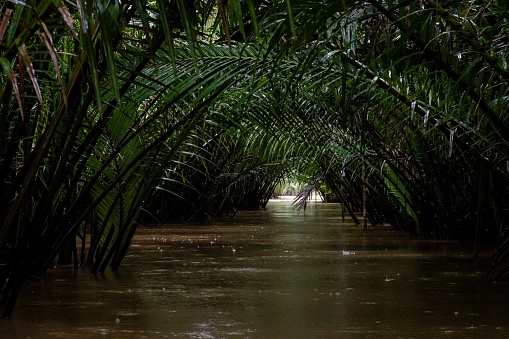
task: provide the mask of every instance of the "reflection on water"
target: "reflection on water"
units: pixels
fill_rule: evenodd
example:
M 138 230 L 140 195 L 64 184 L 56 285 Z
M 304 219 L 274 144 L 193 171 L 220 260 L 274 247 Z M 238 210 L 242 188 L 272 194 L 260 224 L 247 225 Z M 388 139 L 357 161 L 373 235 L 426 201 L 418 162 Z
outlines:
M 120 338 L 248 338 L 427 337 L 509 337 L 509 321 L 505 312 L 509 301 L 508 284 L 491 284 L 474 266 L 471 249 L 452 242 L 434 242 L 418 240 L 387 228 L 371 229 L 366 236 L 361 228 L 348 221 L 342 222 L 338 205 L 309 204 L 305 214 L 295 212 L 288 201 L 272 201 L 264 211 L 239 213 L 235 218 L 205 223 L 139 229 L 119 273 L 94 276 L 82 271 L 74 272 L 69 268 L 54 268 L 43 281 L 26 283 L 12 319 L 0 321 L 1 338 L 84 338 L 97 337 Z

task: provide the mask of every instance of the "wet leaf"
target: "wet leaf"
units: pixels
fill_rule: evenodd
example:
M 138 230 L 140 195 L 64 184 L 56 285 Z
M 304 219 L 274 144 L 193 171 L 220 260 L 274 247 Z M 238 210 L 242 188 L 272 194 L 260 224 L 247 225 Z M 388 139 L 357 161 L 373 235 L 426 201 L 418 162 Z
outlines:
M 28 49 L 24 43 L 19 47 L 19 51 L 23 61 L 23 63 L 27 70 L 30 78 L 32 82 L 36 95 L 40 103 L 44 102 L 43 101 L 42 94 L 38 83 L 36 74 L 30 57 L 28 53 Z
M 113 33 L 111 29 L 115 23 L 112 23 L 112 18 L 108 10 L 98 3 L 98 9 L 101 22 L 100 26 L 101 34 L 101 45 L 103 48 L 111 81 L 111 85 L 115 98 L 118 102 L 120 99 L 120 93 L 118 84 L 117 73 L 115 63 L 115 52 L 113 44 Z
M 241 33 L 244 38 L 246 37 L 244 27 L 244 21 L 241 7 L 240 2 L 239 0 L 230 0 L 229 3 L 233 8 L 234 13 Z
M 47 27 L 44 22 L 40 22 L 42 28 L 44 32 L 39 34 L 40 38 L 45 44 L 52 60 L 57 76 L 61 89 L 62 95 L 64 103 L 67 108 L 67 97 L 64 84 L 61 76 L 61 72 L 56 49 L 54 47 L 51 35 Z
M 169 19 L 169 15 L 167 11 L 166 4 L 167 6 L 167 1 L 159 0 L 157 4 L 159 11 L 163 29 L 168 46 L 173 70 L 175 74 L 177 73 L 176 64 L 175 51 L 171 29 L 171 25 Z
M 77 8 L 78 13 L 80 17 L 80 19 L 81 27 L 83 31 L 83 33 L 87 33 L 88 29 L 88 22 L 83 9 L 80 4 L 80 0 L 76 2 Z
M 86 53 L 84 56 L 87 60 L 90 68 L 95 95 L 96 96 L 97 108 L 102 118 L 102 104 L 100 88 L 98 72 L 97 61 L 95 55 L 95 50 L 92 35 L 91 29 L 89 29 L 93 24 L 89 22 L 89 19 L 86 14 L 85 10 L 81 6 L 79 1 L 76 2 L 78 11 L 80 17 L 80 21 L 83 34 L 83 46 Z M 86 4 L 90 6 L 90 2 Z
M 285 4 L 287 12 L 288 17 L 288 21 L 294 38 L 297 36 L 295 26 L 294 21 L 290 0 L 285 0 Z
M 24 6 L 30 8 L 31 8 L 31 6 L 22 1 L 16 0 L 10 0 L 8 1 L 18 5 Z
M 8 25 L 6 46 L 7 45 L 11 45 L 13 41 L 17 31 L 19 25 L 22 20 L 22 16 L 24 12 L 25 8 L 23 6 L 17 5 L 14 10 L 14 14 L 12 15 L 12 19 Z
M 55 5 L 62 16 L 68 28 L 69 28 L 74 39 L 77 40 L 76 31 L 75 33 L 74 27 L 73 20 L 67 8 L 63 2 L 62 0 L 53 0 L 54 5 Z
M 176 0 L 178 8 L 186 34 L 187 39 L 189 46 L 194 65 L 196 70 L 198 69 L 197 64 L 197 58 L 195 42 L 196 38 L 195 37 L 195 33 L 194 26 L 192 22 L 193 17 L 189 10 L 188 6 L 184 0 Z
M 15 95 L 17 99 L 20 110 L 21 120 L 24 121 L 23 105 L 15 73 L 11 66 L 9 61 L 5 58 L 4 57 L 0 57 L 0 64 L 3 68 L 4 72 L 9 78 L 12 84 Z
M 140 16 L 148 45 L 149 45 L 151 50 L 153 49 L 152 47 L 152 43 L 150 35 L 151 29 L 149 24 L 147 12 L 145 4 L 139 0 L 133 0 L 135 5 L 137 9 L 137 11 Z M 154 55 L 151 56 L 154 57 Z
M 255 31 L 256 36 L 259 37 L 258 25 L 255 12 L 255 8 L 253 3 L 252 0 L 248 0 L 246 1 L 248 6 L 251 18 L 252 23 Z
M 223 27 L 225 31 L 225 35 L 228 43 L 228 45 L 231 49 L 231 39 L 229 31 L 228 22 L 225 14 L 224 7 L 222 3 L 222 0 L 217 0 L 218 10 L 221 17 L 222 23 L 223 23 Z
M 0 24 L 0 42 L 2 42 L 4 38 L 7 27 L 9 23 L 9 20 L 12 14 L 13 10 L 9 8 L 6 9 Z
M 449 158 L 452 157 L 453 144 L 455 131 L 456 130 L 450 129 L 449 142 L 449 155 L 448 153 Z

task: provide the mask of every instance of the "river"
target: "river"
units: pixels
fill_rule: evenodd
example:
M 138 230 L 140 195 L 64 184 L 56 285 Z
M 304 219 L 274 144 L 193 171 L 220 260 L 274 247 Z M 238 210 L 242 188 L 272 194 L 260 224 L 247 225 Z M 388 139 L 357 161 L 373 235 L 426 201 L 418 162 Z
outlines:
M 484 275 L 485 267 L 477 267 L 472 259 L 472 247 L 453 242 L 437 242 L 418 239 L 385 227 L 370 227 L 368 234 L 349 220 L 342 222 L 338 204 L 309 203 L 305 213 L 295 213 L 287 199 L 270 201 L 265 210 L 241 212 L 234 217 L 197 224 L 190 223 L 160 227 L 140 227 L 119 272 L 95 276 L 82 269 L 75 271 L 71 268 L 52 268 L 43 281 L 28 281 L 24 286 L 12 319 L 0 320 L 0 338 L 345 338 L 419 338 L 442 337 L 450 338 L 509 337 L 509 318 L 506 313 L 509 302 L 508 283 L 491 283 Z

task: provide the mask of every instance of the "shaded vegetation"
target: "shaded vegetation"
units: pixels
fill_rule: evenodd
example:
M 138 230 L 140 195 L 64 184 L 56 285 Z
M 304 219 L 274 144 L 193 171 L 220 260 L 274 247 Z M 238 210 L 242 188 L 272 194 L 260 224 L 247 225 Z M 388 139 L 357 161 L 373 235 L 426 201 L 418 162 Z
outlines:
M 118 269 L 139 223 L 221 216 L 265 205 L 279 183 L 298 172 L 309 181 L 323 181 L 354 219 L 359 210 L 371 224 L 389 223 L 396 228 L 422 237 L 474 241 L 478 257 L 481 246 L 494 246 L 492 279 L 506 279 L 509 272 L 508 204 L 509 140 L 507 44 L 509 33 L 509 6 L 501 2 L 376 1 L 181 1 L 28 0 L 3 2 L 0 12 L 0 222 L 0 313 L 10 316 L 25 277 L 43 275 L 55 259 L 68 264 L 87 265 L 93 273 Z

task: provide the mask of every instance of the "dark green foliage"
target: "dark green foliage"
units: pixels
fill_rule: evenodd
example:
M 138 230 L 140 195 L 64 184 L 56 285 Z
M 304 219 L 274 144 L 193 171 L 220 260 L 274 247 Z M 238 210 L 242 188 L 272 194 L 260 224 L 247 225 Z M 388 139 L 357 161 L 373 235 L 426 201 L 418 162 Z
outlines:
M 356 212 L 363 211 L 372 224 L 390 223 L 396 228 L 424 237 L 475 242 L 477 258 L 481 245 L 495 245 L 493 278 L 507 278 L 509 267 L 507 232 L 509 225 L 509 144 L 507 45 L 509 30 L 508 6 L 491 2 L 451 2 L 445 5 L 433 0 L 415 1 L 195 1 L 50 1 L 4 2 L 0 11 L 0 221 L 0 312 L 9 317 L 25 276 L 43 274 L 60 253 L 59 262 L 88 265 L 93 273 L 118 268 L 139 222 L 181 220 L 234 214 L 236 210 L 264 207 L 277 184 L 296 173 L 310 181 L 319 175 L 356 221 Z

